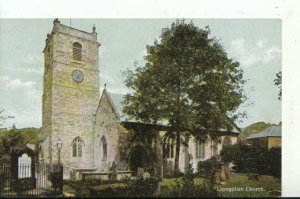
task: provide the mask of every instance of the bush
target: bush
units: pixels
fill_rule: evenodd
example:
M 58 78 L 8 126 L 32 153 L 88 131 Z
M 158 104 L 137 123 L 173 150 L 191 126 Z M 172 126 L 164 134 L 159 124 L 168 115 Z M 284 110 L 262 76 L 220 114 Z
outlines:
M 247 173 L 257 173 L 257 165 L 258 159 L 262 154 L 260 153 L 254 148 L 250 145 L 249 145 L 244 142 L 240 142 L 233 145 L 228 145 L 223 148 L 220 154 L 222 158 L 222 159 L 225 163 L 232 162 L 236 165 L 235 170 L 236 172 Z
M 281 173 L 281 148 L 272 148 L 269 150 L 263 148 L 255 147 L 249 145 L 244 142 L 240 142 L 233 145 L 224 146 L 220 154 L 223 162 L 227 163 L 232 161 L 236 165 L 235 170 L 236 172 L 245 173 L 256 173 L 266 175 L 272 175 L 280 179 Z
M 259 165 L 262 165 L 264 169 L 263 171 L 259 169 L 258 168 L 258 173 L 261 174 L 271 175 L 277 178 L 281 178 L 281 147 L 275 147 L 277 148 L 272 148 L 264 153 L 264 155 L 259 163 Z
M 209 183 L 213 183 L 214 177 L 214 175 L 216 171 L 221 169 L 221 164 L 217 157 L 214 156 L 209 159 L 204 161 L 199 161 L 197 166 L 198 174 L 203 177 L 209 181 Z
M 139 178 L 137 180 L 131 181 L 128 182 L 128 196 L 131 197 L 152 197 L 156 191 L 157 190 L 159 181 L 158 178 L 152 177 L 151 177 L 147 179 Z
M 189 165 L 182 179 L 183 180 L 180 180 L 176 179 L 175 183 L 176 184 L 172 186 L 172 191 L 170 196 L 177 197 L 217 197 L 217 193 L 216 189 L 213 188 L 212 184 L 208 183 L 204 183 L 203 185 L 196 185 L 194 181 L 195 176 L 193 172 L 193 169 L 191 165 Z

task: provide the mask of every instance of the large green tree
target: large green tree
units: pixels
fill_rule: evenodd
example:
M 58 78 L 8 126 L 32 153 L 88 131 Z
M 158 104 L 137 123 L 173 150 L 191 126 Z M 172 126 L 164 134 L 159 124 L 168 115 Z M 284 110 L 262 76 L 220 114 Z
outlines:
M 146 63 L 144 67 L 137 66 L 134 71 L 128 70 L 125 82 L 127 87 L 133 90 L 132 94 L 126 96 L 124 101 L 125 105 L 124 112 L 136 119 L 150 123 L 167 122 L 170 127 L 169 134 L 174 136 L 176 140 L 175 166 L 174 170 L 178 172 L 180 144 L 182 132 L 187 132 L 194 135 L 199 139 L 205 139 L 208 135 L 214 138 L 218 136 L 218 130 L 222 129 L 227 130 L 231 130 L 236 126 L 236 122 L 242 114 L 236 112 L 237 108 L 245 99 L 243 92 L 243 86 L 245 82 L 243 79 L 243 73 L 239 66 L 239 63 L 228 58 L 226 53 L 221 44 L 214 38 L 209 37 L 210 31 L 208 27 L 204 29 L 200 29 L 193 24 L 193 22 L 187 23 L 183 20 L 178 20 L 168 28 L 163 29 L 159 41 L 155 40 L 153 45 L 147 45 L 147 54 L 145 57 Z

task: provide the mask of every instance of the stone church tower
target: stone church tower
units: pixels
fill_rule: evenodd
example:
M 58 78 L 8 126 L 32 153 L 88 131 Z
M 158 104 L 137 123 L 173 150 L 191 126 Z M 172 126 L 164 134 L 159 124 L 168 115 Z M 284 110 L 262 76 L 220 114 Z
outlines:
M 92 33 L 86 32 L 69 27 L 62 24 L 56 18 L 51 34 L 47 34 L 46 45 L 44 51 L 44 64 L 43 101 L 43 109 L 42 126 L 39 141 L 42 161 L 49 163 L 57 163 L 59 154 L 57 144 L 61 140 L 62 146 L 60 154 L 60 160 L 64 167 L 64 173 L 66 174 L 73 169 L 93 169 L 94 165 L 93 160 L 93 129 L 94 118 L 99 100 L 99 48 L 100 44 L 97 41 L 97 34 L 94 26 Z

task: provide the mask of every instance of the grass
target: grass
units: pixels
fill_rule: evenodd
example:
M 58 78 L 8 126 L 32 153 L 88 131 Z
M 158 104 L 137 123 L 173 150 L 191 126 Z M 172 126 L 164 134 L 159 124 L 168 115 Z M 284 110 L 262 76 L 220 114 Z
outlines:
M 281 182 L 277 180 L 269 180 L 264 182 L 255 180 L 250 180 L 247 175 L 243 174 L 232 174 L 230 179 L 226 185 L 217 185 L 218 193 L 218 197 L 264 197 L 277 196 L 281 191 Z M 97 180 L 84 181 L 86 182 L 78 181 L 65 181 L 64 186 L 64 192 L 76 195 L 77 197 L 84 196 L 89 196 L 89 187 L 97 188 L 101 188 L 109 187 L 113 184 L 107 184 L 110 182 L 101 182 Z M 176 183 L 176 179 L 181 182 L 182 178 L 167 178 L 160 181 L 161 188 L 161 192 L 160 197 L 168 197 L 172 191 L 173 187 Z M 202 185 L 205 179 L 199 177 L 195 177 L 195 184 Z M 260 191 L 246 191 L 246 187 L 258 188 L 261 187 L 264 189 Z M 235 190 L 230 191 L 230 188 L 234 188 L 236 187 L 243 190 L 245 191 L 239 191 Z M 114 183 L 115 184 L 119 183 Z
M 263 182 L 254 180 L 250 180 L 249 181 L 248 176 L 240 174 L 236 175 L 232 175 L 230 181 L 225 185 L 220 186 L 217 188 L 232 188 L 236 187 L 241 189 L 244 191 L 218 191 L 219 195 L 217 196 L 226 197 L 263 197 L 278 196 L 278 192 L 281 192 L 281 182 L 276 180 L 272 181 Z M 259 188 L 262 187 L 262 190 L 260 189 L 256 191 L 246 191 L 247 187 L 255 188 Z
M 235 174 L 231 175 L 231 179 L 228 181 L 226 185 L 219 185 L 217 188 L 219 189 L 218 193 L 218 197 L 263 197 L 278 196 L 278 193 L 282 192 L 281 191 L 281 185 L 280 181 L 274 181 L 262 182 L 248 179 L 248 176 L 243 174 Z M 176 183 L 176 179 L 181 180 L 181 178 L 170 178 L 166 179 L 163 179 L 161 183 L 161 196 L 166 197 L 171 194 L 172 189 L 172 185 L 173 187 Z M 202 185 L 204 180 L 203 178 L 197 177 L 195 179 L 195 184 Z M 248 187 L 254 188 L 258 188 L 262 187 L 263 189 L 261 192 L 260 190 L 254 191 L 246 191 L 247 186 Z M 229 191 L 229 188 L 233 188 L 236 187 L 240 189 L 243 189 L 245 191 Z M 224 191 L 222 188 L 226 188 L 228 189 Z

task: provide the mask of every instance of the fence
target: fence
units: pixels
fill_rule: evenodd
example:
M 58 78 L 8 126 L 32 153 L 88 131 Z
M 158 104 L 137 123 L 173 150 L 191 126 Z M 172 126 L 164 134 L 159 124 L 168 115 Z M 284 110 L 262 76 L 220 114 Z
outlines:
M 17 168 L 13 168 L 11 162 L 4 162 L 0 164 L 0 197 L 34 197 L 57 196 L 62 195 L 63 185 L 63 169 L 62 165 L 38 164 L 35 165 L 31 164 L 21 164 L 17 165 Z

